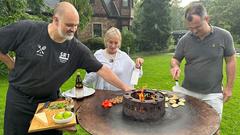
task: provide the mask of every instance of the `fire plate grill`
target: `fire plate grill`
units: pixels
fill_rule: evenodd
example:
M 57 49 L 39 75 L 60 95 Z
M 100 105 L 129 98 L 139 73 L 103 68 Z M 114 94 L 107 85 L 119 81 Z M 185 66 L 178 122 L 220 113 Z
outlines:
M 134 90 L 126 92 L 123 96 L 123 114 L 126 116 L 135 120 L 142 121 L 151 121 L 160 119 L 164 114 L 165 112 L 165 99 L 164 95 L 160 92 L 152 90 L 146 89 L 142 90 Z

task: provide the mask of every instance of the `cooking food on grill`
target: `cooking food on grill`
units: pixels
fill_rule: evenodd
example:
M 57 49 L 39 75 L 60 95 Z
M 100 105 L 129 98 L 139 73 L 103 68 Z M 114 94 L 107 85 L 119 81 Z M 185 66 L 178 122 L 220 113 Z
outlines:
M 169 99 L 166 95 L 165 100 L 165 102 L 169 101 Z
M 123 97 L 124 96 L 117 96 L 114 98 L 109 99 L 109 101 L 113 104 L 117 104 L 122 103 Z
M 184 106 L 186 104 L 183 102 L 179 102 L 178 105 L 180 105 Z
M 171 104 L 175 104 L 176 102 L 176 100 L 174 99 L 170 99 L 169 102 Z
M 102 103 L 102 107 L 107 108 L 111 108 L 112 106 L 117 104 L 122 103 L 123 99 L 123 96 L 116 96 L 116 97 L 109 99 L 105 99 Z
M 177 96 L 179 95 L 173 94 L 168 94 L 167 92 L 163 91 L 160 92 L 163 93 L 165 96 L 165 107 L 168 107 L 169 105 L 174 108 L 181 106 L 184 106 L 186 101 L 184 98 Z
M 165 91 L 161 91 L 162 94 L 167 95 L 167 92 Z
M 107 99 L 102 102 L 102 107 L 105 108 L 111 108 L 112 107 L 112 103 L 108 100 Z
M 174 103 L 170 106 L 174 107 L 174 108 L 179 106 L 179 104 Z

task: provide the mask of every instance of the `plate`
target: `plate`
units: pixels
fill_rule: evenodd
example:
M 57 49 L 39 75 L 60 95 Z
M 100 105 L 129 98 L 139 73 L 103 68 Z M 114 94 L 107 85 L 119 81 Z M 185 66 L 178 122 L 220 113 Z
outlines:
M 83 95 L 82 93 L 83 96 L 76 97 L 75 92 L 75 87 L 62 93 L 62 96 L 66 97 L 77 98 L 83 98 L 91 95 L 95 93 L 95 90 L 91 88 L 85 87 L 84 85 L 83 90 Z

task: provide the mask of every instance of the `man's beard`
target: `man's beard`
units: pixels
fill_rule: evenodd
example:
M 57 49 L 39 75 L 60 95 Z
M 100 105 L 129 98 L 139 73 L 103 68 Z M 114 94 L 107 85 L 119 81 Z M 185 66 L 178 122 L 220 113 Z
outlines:
M 74 33 L 71 33 L 71 35 L 67 35 L 67 34 L 62 32 L 61 29 L 61 27 L 57 27 L 59 28 L 57 29 L 60 36 L 66 39 L 67 40 L 72 40 L 74 36 Z

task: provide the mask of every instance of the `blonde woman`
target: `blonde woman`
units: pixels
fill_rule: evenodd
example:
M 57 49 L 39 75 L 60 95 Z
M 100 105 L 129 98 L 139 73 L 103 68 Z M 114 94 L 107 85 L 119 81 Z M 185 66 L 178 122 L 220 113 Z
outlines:
M 142 71 L 140 68 L 144 61 L 141 57 L 136 59 L 136 65 L 134 62 L 126 53 L 120 50 L 122 38 L 122 37 L 120 32 L 118 28 L 112 27 L 105 33 L 104 37 L 104 41 L 105 49 L 101 49 L 95 52 L 94 56 L 103 64 L 109 67 L 120 79 L 121 80 L 127 84 L 132 87 L 134 86 L 130 83 L 132 74 L 135 68 L 137 68 L 141 70 Z M 101 77 L 97 75 L 98 74 L 91 72 L 93 73 L 86 74 L 85 78 L 83 82 L 86 86 L 95 88 L 96 89 L 112 90 L 115 91 L 120 90 L 107 82 Z M 142 72 L 140 72 L 140 76 L 139 77 L 141 76 Z

